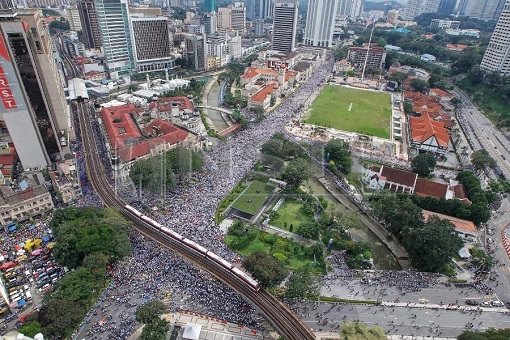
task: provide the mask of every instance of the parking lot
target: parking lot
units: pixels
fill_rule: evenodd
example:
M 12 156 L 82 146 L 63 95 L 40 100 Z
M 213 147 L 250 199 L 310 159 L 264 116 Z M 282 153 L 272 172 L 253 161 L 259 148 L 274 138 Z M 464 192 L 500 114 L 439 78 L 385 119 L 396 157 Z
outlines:
M 53 244 L 51 235 L 48 236 L 47 223 L 39 223 L 38 229 L 34 225 L 20 226 L 15 230 L 1 236 L 3 240 L 26 240 L 13 245 L 13 241 L 2 243 L 0 259 L 0 268 L 2 284 L 5 289 L 5 295 L 0 300 L 0 331 L 3 333 L 21 327 L 26 317 L 40 308 L 44 293 L 48 292 L 60 279 L 66 271 L 57 265 L 52 253 Z M 41 237 L 27 238 L 21 237 L 29 232 L 33 236 L 39 233 Z

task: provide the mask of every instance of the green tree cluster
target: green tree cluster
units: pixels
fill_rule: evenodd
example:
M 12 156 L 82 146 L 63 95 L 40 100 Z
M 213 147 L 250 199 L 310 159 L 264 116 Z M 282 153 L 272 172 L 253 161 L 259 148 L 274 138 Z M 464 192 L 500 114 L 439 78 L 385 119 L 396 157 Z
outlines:
M 428 176 L 434 169 L 436 165 L 436 159 L 432 154 L 427 152 L 428 153 L 422 153 L 413 158 L 412 163 L 411 161 L 412 170 L 417 173 L 421 176 Z
M 261 148 L 261 152 L 266 155 L 270 155 L 278 157 L 285 160 L 288 160 L 300 157 L 304 157 L 303 152 L 299 145 L 289 140 L 281 133 L 275 133 L 267 142 L 263 144 Z
M 320 276 L 315 272 L 313 270 L 311 266 L 305 266 L 305 267 L 295 270 L 292 272 L 287 281 L 286 286 L 285 296 L 292 298 L 300 297 L 303 298 L 311 297 L 319 295 L 322 281 Z
M 410 196 L 404 194 L 395 196 L 391 194 L 383 195 L 372 199 L 372 205 L 375 215 L 384 221 L 385 227 L 399 239 L 408 252 L 414 267 L 419 270 L 434 272 L 445 270 L 446 266 L 451 262 L 451 258 L 456 255 L 463 245 L 462 241 L 456 233 L 454 227 L 449 221 L 439 219 L 434 217 L 424 221 L 421 209 L 414 204 Z
M 479 179 L 477 178 L 475 174 L 469 171 L 462 171 L 457 175 L 457 179 L 464 187 L 466 191 L 467 195 L 469 199 L 472 203 L 470 207 L 471 214 L 470 217 L 471 221 L 477 224 L 487 222 L 490 216 L 490 210 L 488 205 L 488 201 L 485 193 L 482 189 Z
M 352 165 L 353 163 L 349 148 L 349 144 L 339 139 L 332 139 L 325 145 L 324 151 L 325 161 L 334 161 L 334 168 L 330 170 L 334 172 L 338 171 L 347 176 L 351 171 Z
M 103 209 L 92 207 L 77 208 L 71 207 L 56 211 L 50 224 L 53 233 L 57 240 L 54 250 L 54 256 L 59 264 L 75 270 L 68 273 L 55 285 L 53 291 L 45 297 L 49 302 L 25 325 L 27 334 L 40 331 L 50 338 L 65 338 L 73 332 L 106 286 L 106 266 L 120 260 L 131 252 L 131 247 L 127 234 L 131 223 L 127 221 L 114 209 Z
M 302 158 L 297 158 L 297 159 L 290 161 L 282 175 L 282 179 L 287 182 L 288 185 L 293 188 L 298 188 L 302 182 L 307 180 L 311 176 L 310 164 L 306 159 Z
M 140 339 L 145 340 L 165 340 L 170 327 L 168 322 L 160 318 L 161 314 L 166 310 L 166 306 L 163 302 L 156 300 L 152 300 L 142 305 L 139 305 L 136 310 L 136 320 L 141 323 L 145 325 L 140 336 Z
M 130 171 L 130 177 L 136 186 L 141 185 L 142 189 L 148 190 L 153 193 L 158 193 L 165 188 L 168 189 L 175 187 L 176 183 L 175 176 L 181 177 L 187 175 L 192 172 L 201 170 L 204 163 L 202 154 L 197 152 L 185 149 L 181 147 L 177 147 L 160 155 L 154 156 L 147 159 L 142 159 L 135 162 Z
M 308 221 L 304 221 L 299 224 L 297 228 L 296 233 L 300 235 L 305 238 L 311 239 L 315 239 L 319 236 L 320 228 L 318 223 L 316 222 Z
M 496 166 L 496 162 L 489 154 L 486 149 L 481 149 L 473 152 L 471 156 L 471 163 L 478 169 L 493 168 Z
M 358 321 L 352 322 L 343 322 L 341 330 L 342 338 L 346 340 L 383 340 L 387 339 L 383 329 L 379 326 L 374 326 L 370 327 L 363 323 Z
M 456 338 L 459 340 L 503 340 L 510 339 L 510 328 L 498 329 L 491 328 L 483 332 L 479 332 L 465 331 Z
M 131 252 L 131 246 L 127 234 L 132 223 L 123 218 L 118 211 L 112 208 L 103 209 L 92 207 L 84 207 L 80 208 L 72 207 L 68 208 L 56 211 L 50 225 L 54 235 L 58 241 L 54 249 L 54 254 L 55 258 L 60 265 L 73 269 L 82 266 L 85 259 L 89 256 L 96 254 L 103 254 L 109 263 L 117 262 L 127 255 Z M 103 257 L 98 255 L 98 259 Z
M 287 275 L 287 271 L 281 262 L 274 257 L 263 251 L 255 251 L 243 260 L 243 267 L 257 280 L 258 280 L 263 288 L 274 287 L 281 283 Z

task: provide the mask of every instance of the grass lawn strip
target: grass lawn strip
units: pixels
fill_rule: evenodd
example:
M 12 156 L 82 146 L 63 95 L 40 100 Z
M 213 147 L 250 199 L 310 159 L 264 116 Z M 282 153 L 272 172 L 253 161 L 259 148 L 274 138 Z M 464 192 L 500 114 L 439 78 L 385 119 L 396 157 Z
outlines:
M 364 90 L 355 89 L 339 86 L 326 86 L 314 101 L 309 114 L 305 119 L 305 123 L 347 131 L 365 134 L 388 139 L 390 137 L 391 103 L 391 95 L 387 94 Z
M 276 187 L 257 181 L 253 181 L 248 188 L 246 188 L 244 192 L 239 195 L 237 199 L 233 202 L 232 207 L 248 214 L 255 215 L 263 204 L 267 198 L 273 191 Z
M 270 224 L 275 226 L 281 229 L 288 230 L 290 229 L 290 225 L 293 224 L 295 233 L 297 226 L 303 222 L 309 221 L 313 221 L 312 217 L 307 216 L 300 211 L 302 204 L 293 200 L 286 199 L 277 211 L 278 215 L 276 219 L 270 221 Z M 287 222 L 287 228 L 285 228 L 285 223 L 283 222 Z

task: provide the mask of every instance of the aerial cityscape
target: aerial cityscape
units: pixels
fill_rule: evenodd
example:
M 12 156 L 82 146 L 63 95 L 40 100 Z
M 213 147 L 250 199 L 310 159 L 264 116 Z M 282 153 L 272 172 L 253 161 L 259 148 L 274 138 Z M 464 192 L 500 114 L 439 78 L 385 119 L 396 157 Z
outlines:
M 0 340 L 89 339 L 149 340 L 184 339 L 285 339 L 290 340 L 377 339 L 510 339 L 510 0 L 0 0 Z

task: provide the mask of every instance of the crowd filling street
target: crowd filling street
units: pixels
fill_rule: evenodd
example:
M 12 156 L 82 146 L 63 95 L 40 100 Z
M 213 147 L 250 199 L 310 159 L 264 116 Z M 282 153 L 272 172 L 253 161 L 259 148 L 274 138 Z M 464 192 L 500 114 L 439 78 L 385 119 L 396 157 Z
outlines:
M 169 304 L 169 310 L 188 310 L 262 330 L 269 327 L 251 305 L 230 288 L 181 258 L 172 251 L 164 248 L 135 231 L 130 234 L 133 250 L 131 255 L 112 269 L 112 282 L 91 310 L 74 335 L 74 339 L 127 339 L 137 328 L 134 311 L 138 305 L 152 299 L 160 299 Z M 331 73 L 334 63 L 333 58 L 328 58 L 321 67 L 279 106 L 262 121 L 220 143 L 205 154 L 205 171 L 194 173 L 179 182 L 178 186 L 159 196 L 140 190 L 124 191 L 122 195 L 127 202 L 142 211 L 152 210 L 151 217 L 165 226 L 211 250 L 227 260 L 236 263 L 240 258 L 223 243 L 224 236 L 214 221 L 215 212 L 219 203 L 252 168 L 259 155 L 261 145 L 277 132 L 282 132 L 290 119 L 309 103 Z M 400 295 L 393 300 L 397 302 L 405 301 L 408 294 L 443 285 L 438 275 L 405 271 L 380 271 L 369 273 L 348 269 L 343 253 L 334 253 L 329 259 L 333 268 L 324 279 L 324 290 L 331 290 L 335 286 L 345 286 L 353 300 L 363 295 L 385 297 L 385 288 L 394 287 Z M 328 330 L 339 328 L 341 321 L 362 319 L 359 314 L 376 314 L 379 309 L 392 316 L 391 307 L 368 307 L 367 311 L 360 311 L 367 306 L 338 305 L 290 300 L 289 305 L 307 321 L 309 317 L 315 323 L 310 327 L 317 329 L 327 326 Z M 107 178 L 113 178 L 104 136 L 97 121 L 93 120 L 97 146 L 105 164 Z M 90 206 L 104 206 L 89 184 L 83 185 L 84 199 L 77 205 Z M 85 173 L 85 168 L 77 115 L 73 114 L 77 138 L 74 148 L 77 153 L 80 172 Z M 483 294 L 492 294 L 491 288 L 481 281 L 467 287 L 451 287 L 461 291 L 476 290 Z M 417 317 L 407 311 L 403 313 L 414 318 L 404 322 L 410 334 L 415 332 L 416 318 L 426 318 L 419 310 Z M 402 318 L 398 323 L 388 318 L 387 330 L 397 333 Z M 438 326 L 428 322 L 428 334 L 442 334 Z M 352 190 L 343 181 L 337 180 L 337 186 L 345 192 Z M 14 246 L 20 239 L 11 239 L 5 245 Z M 476 322 L 475 328 L 483 329 L 486 324 Z M 355 198 L 364 210 L 370 210 L 360 200 Z M 379 156 L 367 154 L 367 158 Z M 453 301 L 443 301 L 447 305 Z

